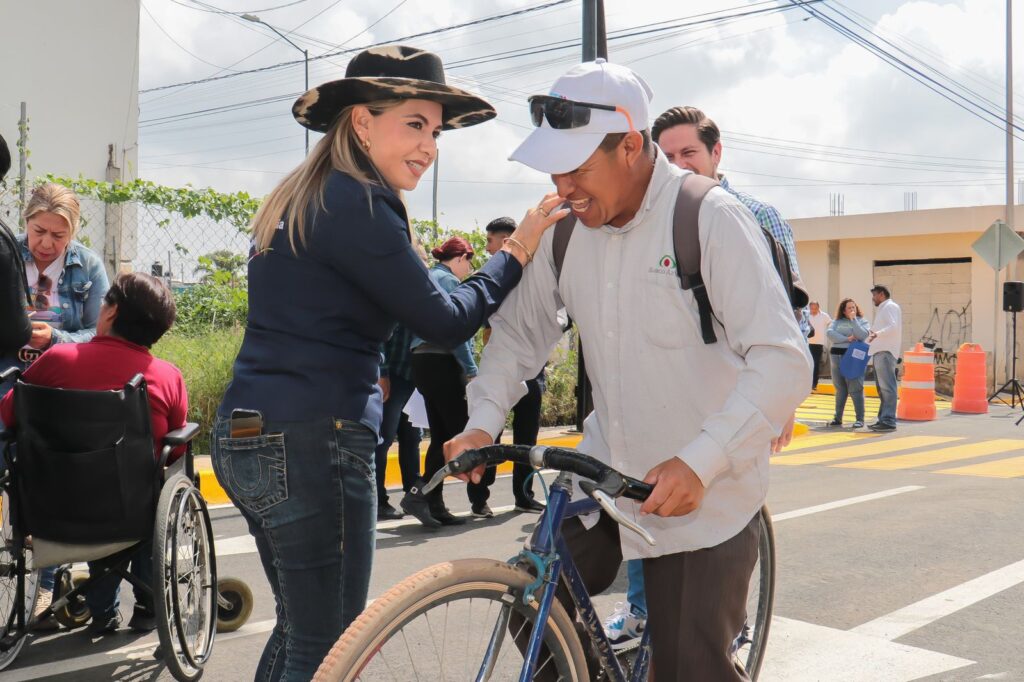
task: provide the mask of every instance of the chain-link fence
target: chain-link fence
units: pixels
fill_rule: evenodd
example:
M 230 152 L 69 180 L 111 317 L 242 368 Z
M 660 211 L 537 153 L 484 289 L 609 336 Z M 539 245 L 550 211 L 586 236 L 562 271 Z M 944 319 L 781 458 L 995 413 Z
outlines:
M 138 203 L 108 204 L 91 198 L 81 198 L 81 224 L 76 238 L 102 257 L 109 273 L 125 268 L 160 275 L 176 286 L 185 286 L 202 280 L 210 272 L 200 264 L 200 258 L 205 256 L 218 266 L 244 264 L 249 242 L 248 234 L 227 220 L 218 221 L 206 216 L 187 217 L 160 207 Z M 0 196 L 0 218 L 19 233 L 19 203 L 16 189 L 9 187 Z

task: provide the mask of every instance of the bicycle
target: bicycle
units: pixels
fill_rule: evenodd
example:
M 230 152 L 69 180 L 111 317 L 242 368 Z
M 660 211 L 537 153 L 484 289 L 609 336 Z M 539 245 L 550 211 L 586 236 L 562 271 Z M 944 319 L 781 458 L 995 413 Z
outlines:
M 510 460 L 560 472 L 550 489 L 547 506 L 522 552 L 506 562 L 488 559 L 466 559 L 437 564 L 408 577 L 373 602 L 336 642 L 313 678 L 321 682 L 368 680 L 532 680 L 542 673 L 573 682 L 604 678 L 614 682 L 646 681 L 650 660 L 649 630 L 644 632 L 632 663 L 612 648 L 573 560 L 560 534 L 561 521 L 602 509 L 619 524 L 655 544 L 648 532 L 624 516 L 613 502 L 618 496 L 643 502 L 653 488 L 575 450 L 540 446 L 497 445 L 467 451 L 440 470 L 424 490 L 438 484 L 447 474 L 466 473 L 483 464 L 491 465 Z M 774 543 L 770 515 L 762 508 L 758 563 L 754 570 L 748 602 L 748 621 L 734 639 L 733 658 L 755 681 L 762 663 L 770 624 L 774 587 Z M 554 595 L 560 579 L 569 589 L 582 625 L 579 629 Z M 590 644 L 601 669 L 590 675 L 581 636 Z M 580 486 L 589 499 L 571 502 L 571 474 L 581 476 Z

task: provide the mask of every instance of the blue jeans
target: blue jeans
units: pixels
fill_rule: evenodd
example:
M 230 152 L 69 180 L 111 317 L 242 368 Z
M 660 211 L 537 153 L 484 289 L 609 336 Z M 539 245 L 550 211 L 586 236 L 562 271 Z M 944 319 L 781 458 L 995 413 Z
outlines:
M 835 390 L 835 420 L 841 424 L 848 395 L 852 399 L 855 411 L 856 421 L 863 422 L 865 410 L 864 405 L 864 375 L 853 379 L 847 379 L 841 373 L 839 367 L 839 355 L 832 354 L 831 376 Z
M 404 491 L 408 491 L 420 474 L 419 450 L 421 438 L 421 430 L 410 423 L 402 411 L 416 387 L 412 382 L 397 375 L 390 377 L 390 396 L 384 404 L 380 432 L 381 442 L 377 445 L 375 454 L 377 496 L 378 506 L 388 502 L 385 484 L 385 478 L 388 452 L 397 434 L 399 450 L 398 458 Z
M 371 430 L 358 423 L 328 418 L 302 422 L 266 422 L 263 435 L 246 438 L 230 438 L 230 420 L 218 417 L 212 435 L 212 463 L 218 479 L 247 522 L 275 598 L 277 622 L 260 660 L 255 677 L 257 681 L 309 682 L 333 643 L 365 607 L 375 542 L 376 504 L 374 473 L 374 450 L 377 438 Z
M 118 574 L 111 573 L 91 585 L 85 594 L 85 600 L 93 619 L 99 621 L 110 618 L 120 609 L 119 597 L 121 578 Z M 151 540 L 140 544 L 139 548 L 132 554 L 129 572 L 152 587 L 152 560 L 153 546 Z M 136 606 L 142 606 L 152 613 L 153 605 L 150 596 L 133 586 Z M 98 574 L 103 562 L 98 560 L 88 562 L 91 575 Z
M 627 601 L 645 616 L 647 613 L 647 608 L 645 592 L 643 568 L 643 560 L 639 559 L 627 560 Z
M 883 351 L 875 354 L 872 358 L 876 379 L 876 383 L 880 398 L 880 403 L 877 420 L 879 424 L 890 426 L 896 426 L 897 394 L 897 359 L 889 351 Z

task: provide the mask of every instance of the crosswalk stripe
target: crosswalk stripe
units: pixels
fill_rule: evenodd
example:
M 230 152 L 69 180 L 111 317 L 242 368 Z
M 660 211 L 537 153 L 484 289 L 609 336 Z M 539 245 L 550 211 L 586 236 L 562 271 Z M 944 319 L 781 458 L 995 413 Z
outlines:
M 803 436 L 803 437 L 793 440 L 790 445 L 785 448 L 784 452 L 790 452 L 815 448 L 843 443 L 848 443 L 856 440 L 865 439 L 877 438 L 880 434 L 868 433 L 842 432 L 838 432 Z
M 812 464 L 837 461 L 843 459 L 883 454 L 916 448 L 942 444 L 965 439 L 957 437 L 911 436 L 864 443 L 860 443 L 838 448 L 779 456 L 771 458 L 771 463 L 785 465 L 797 465 Z
M 1000 478 L 1014 478 L 1024 476 L 1024 455 L 971 465 L 935 471 L 935 473 Z
M 1024 440 L 1014 439 L 996 439 L 987 441 L 972 443 L 945 448 L 876 459 L 863 460 L 831 465 L 836 467 L 877 470 L 897 470 L 938 464 L 1017 450 L 1024 448 Z

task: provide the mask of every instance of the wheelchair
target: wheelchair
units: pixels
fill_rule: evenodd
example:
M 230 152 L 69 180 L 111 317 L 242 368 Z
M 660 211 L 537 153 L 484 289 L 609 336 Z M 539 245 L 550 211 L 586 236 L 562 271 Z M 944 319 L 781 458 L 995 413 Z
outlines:
M 14 661 L 34 623 L 55 615 L 60 623 L 73 628 L 90 620 L 83 596 L 97 580 L 113 573 L 152 598 L 159 644 L 154 657 L 163 659 L 176 680 L 197 680 L 210 657 L 219 623 L 229 630 L 238 628 L 251 613 L 252 595 L 245 583 L 235 580 L 219 585 L 211 522 L 194 467 L 191 442 L 200 428 L 193 422 L 164 436 L 159 459 L 154 458 L 150 414 L 145 381 L 140 373 L 120 390 L 88 391 L 43 387 L 22 382 L 17 368 L 0 374 L 0 383 L 14 379 L 15 427 L 0 433 L 4 445 L 0 485 L 0 671 Z M 38 588 L 38 567 L 59 566 L 51 607 L 32 619 Z M 152 579 L 149 585 L 128 571 L 127 565 L 142 543 L 152 540 Z M 71 563 L 94 561 L 101 567 L 94 576 L 70 570 Z M 170 454 L 183 446 L 185 453 L 172 463 Z

